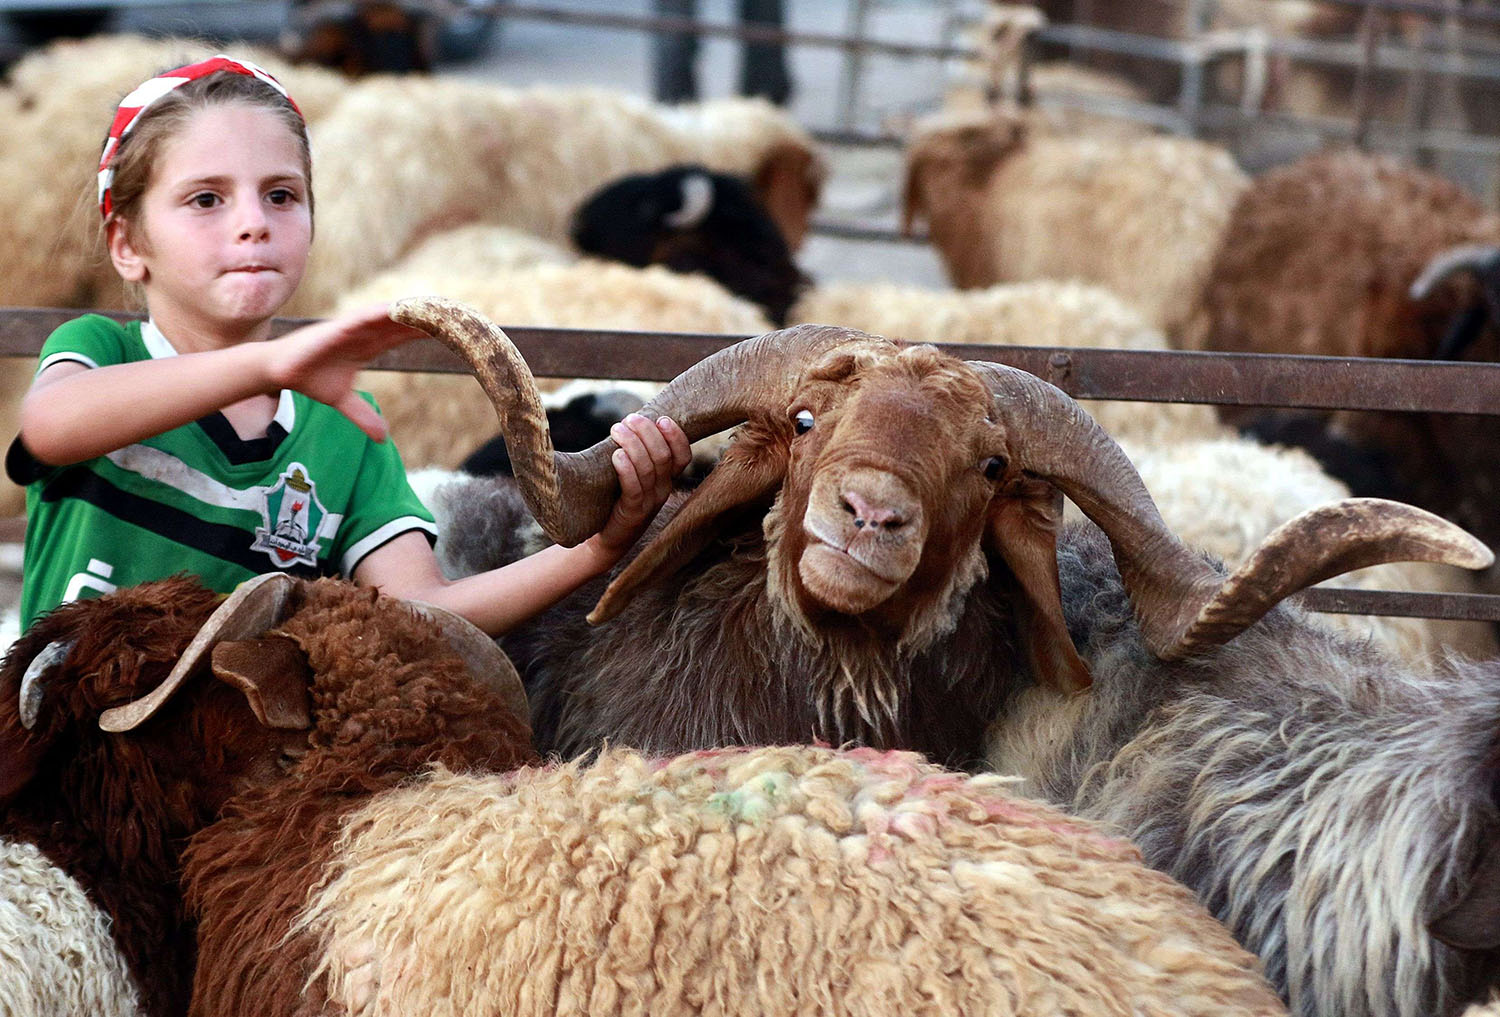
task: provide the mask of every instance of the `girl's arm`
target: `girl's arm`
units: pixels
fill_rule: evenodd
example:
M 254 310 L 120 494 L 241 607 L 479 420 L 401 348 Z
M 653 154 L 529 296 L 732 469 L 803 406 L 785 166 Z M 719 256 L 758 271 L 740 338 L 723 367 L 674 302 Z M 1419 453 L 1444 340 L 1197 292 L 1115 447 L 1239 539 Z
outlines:
M 374 410 L 353 392 L 353 377 L 370 359 L 424 333 L 391 321 L 385 304 L 295 330 L 280 339 L 246 342 L 219 350 L 91 369 L 74 362 L 60 362 L 38 375 L 22 404 L 20 428 L 27 451 L 43 464 L 64 465 L 96 457 L 198 419 L 248 397 L 292 388 L 336 407 L 376 441 L 384 441 L 387 427 Z
M 613 456 L 622 494 L 603 530 L 573 548 L 554 546 L 507 566 L 451 582 L 443 577 L 426 539 L 420 533 L 406 533 L 365 556 L 352 575 L 359 584 L 375 586 L 388 595 L 435 604 L 459 614 L 493 636 L 500 635 L 558 602 L 587 580 L 610 569 L 632 545 L 671 492 L 673 479 L 692 458 L 688 440 L 679 426 L 666 417 L 656 423 L 634 413 L 612 428 L 612 435 L 621 446 Z

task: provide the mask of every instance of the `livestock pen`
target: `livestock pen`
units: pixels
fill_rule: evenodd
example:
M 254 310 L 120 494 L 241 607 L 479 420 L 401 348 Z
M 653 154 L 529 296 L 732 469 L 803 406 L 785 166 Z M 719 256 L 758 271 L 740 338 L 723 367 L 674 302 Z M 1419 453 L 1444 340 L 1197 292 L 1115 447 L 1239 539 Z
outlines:
M 1462 414 L 1500 417 L 1500 364 L 1255 354 L 957 344 L 939 344 L 944 351 L 968 359 L 980 358 L 1026 370 L 1077 398 L 1163 403 Z M 506 329 L 537 377 L 598 377 L 608 380 L 667 381 L 705 357 L 746 337 L 741 335 L 543 328 L 506 324 Z M 1293 597 L 1303 607 L 1316 612 L 1449 619 L 1500 624 L 1500 594 L 1312 588 Z M 0 358 L 34 357 L 51 330 L 80 313 L 76 309 L 0 308 Z M 381 357 L 372 365 L 375 369 L 440 373 L 466 373 L 467 365 L 437 342 L 418 341 Z M 24 533 L 24 517 L 0 518 L 0 544 L 20 542 Z M 306 322 L 301 319 L 278 319 L 278 334 Z M 118 318 L 138 317 L 127 312 L 105 311 Z

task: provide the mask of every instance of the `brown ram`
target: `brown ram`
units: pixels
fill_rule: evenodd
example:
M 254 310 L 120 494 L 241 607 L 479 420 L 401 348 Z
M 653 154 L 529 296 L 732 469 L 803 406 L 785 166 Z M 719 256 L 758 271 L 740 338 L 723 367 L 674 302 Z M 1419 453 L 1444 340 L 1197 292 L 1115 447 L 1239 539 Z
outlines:
M 1151 650 L 1167 660 L 1195 656 L 1231 639 L 1291 592 L 1344 570 L 1407 557 L 1484 566 L 1490 558 L 1470 537 L 1420 511 L 1385 502 L 1351 501 L 1313 511 L 1275 533 L 1245 566 L 1228 578 L 1170 534 L 1123 451 L 1069 397 L 1029 374 L 841 328 L 801 326 L 739 343 L 688 369 L 642 411 L 674 418 L 693 439 L 743 423 L 720 464 L 688 499 L 667 507 L 649 538 L 603 592 L 591 619 L 626 618 L 594 630 L 583 624 L 583 602 L 601 594 L 597 583 L 504 642 L 529 683 L 538 748 L 570 755 L 611 740 L 659 753 L 716 745 L 824 740 L 923 750 L 943 762 L 972 766 L 1007 690 L 1034 679 L 1067 693 L 1083 690 L 1090 680 L 1063 619 L 1055 554 L 1061 491 L 1108 534 Z M 399 303 L 393 314 L 463 351 L 497 408 L 525 500 L 549 537 L 568 545 L 599 529 L 616 495 L 609 441 L 578 454 L 554 453 L 529 372 L 501 331 L 476 314 L 448 301 L 426 300 Z M 479 500 L 466 508 L 464 488 L 451 489 L 438 510 L 451 516 L 440 552 L 473 568 L 508 550 L 495 537 L 495 514 L 517 507 L 494 499 L 508 481 L 470 485 Z

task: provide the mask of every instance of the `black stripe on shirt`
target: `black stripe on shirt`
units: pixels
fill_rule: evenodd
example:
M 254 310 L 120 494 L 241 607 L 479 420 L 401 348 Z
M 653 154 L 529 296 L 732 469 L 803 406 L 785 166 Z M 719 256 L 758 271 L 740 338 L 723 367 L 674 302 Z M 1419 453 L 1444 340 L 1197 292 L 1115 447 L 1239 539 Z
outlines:
M 258 574 L 274 570 L 309 578 L 338 575 L 335 564 L 330 559 L 319 557 L 317 568 L 300 563 L 284 568 L 277 567 L 265 552 L 251 550 L 252 534 L 238 527 L 208 522 L 181 510 L 123 490 L 85 467 L 64 470 L 42 487 L 41 498 L 46 503 L 71 497 L 87 502 L 121 520 Z
M 280 423 L 273 420 L 268 426 L 266 436 L 242 440 L 222 412 L 214 412 L 194 422 L 219 449 L 231 465 L 268 461 L 274 454 L 288 434 Z

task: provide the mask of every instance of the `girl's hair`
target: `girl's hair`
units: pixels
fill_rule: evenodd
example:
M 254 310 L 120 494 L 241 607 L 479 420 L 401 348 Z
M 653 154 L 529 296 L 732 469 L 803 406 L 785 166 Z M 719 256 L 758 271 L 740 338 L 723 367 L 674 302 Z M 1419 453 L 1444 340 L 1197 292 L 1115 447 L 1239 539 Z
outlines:
M 124 218 L 126 229 L 134 229 L 141 200 L 151 182 L 158 156 L 165 141 L 177 134 L 194 114 L 205 109 L 234 104 L 241 104 L 263 109 L 276 115 L 298 141 L 308 188 L 307 201 L 310 214 L 313 206 L 310 146 L 303 117 L 287 98 L 270 85 L 248 74 L 220 71 L 182 85 L 152 102 L 121 141 L 113 161 L 114 175 L 110 190 L 113 210 L 103 225 Z

